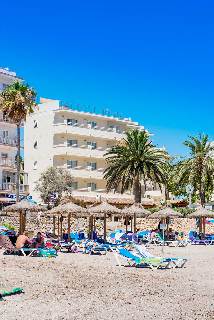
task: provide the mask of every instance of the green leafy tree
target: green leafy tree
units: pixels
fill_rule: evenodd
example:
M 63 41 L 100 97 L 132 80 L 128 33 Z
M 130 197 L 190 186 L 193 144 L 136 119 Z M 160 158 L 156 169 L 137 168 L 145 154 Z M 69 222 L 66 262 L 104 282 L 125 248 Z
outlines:
M 134 130 L 126 133 L 126 137 L 117 145 L 111 148 L 111 150 L 105 155 L 107 163 L 107 167 L 104 173 L 104 177 L 107 182 L 107 188 L 108 190 L 120 188 L 121 193 L 133 187 L 133 194 L 137 203 L 141 202 L 142 182 L 145 186 L 147 180 L 160 184 L 163 183 L 164 175 L 164 167 L 169 156 L 165 151 L 156 147 L 152 142 L 149 135 L 146 131 Z
M 184 185 L 191 184 L 194 188 L 194 192 L 198 194 L 202 207 L 209 198 L 214 190 L 214 147 L 209 141 L 208 135 L 200 134 L 197 137 L 191 136 L 190 135 L 189 140 L 184 141 L 184 145 L 189 149 L 189 156 L 186 160 L 181 161 L 177 164 L 176 173 L 176 180 L 178 184 Z
M 21 164 L 20 149 L 21 151 L 20 134 L 20 130 L 23 123 L 26 119 L 27 115 L 33 113 L 34 111 L 36 95 L 35 91 L 27 85 L 20 82 L 15 82 L 15 83 L 6 87 L 4 91 L 0 95 L 0 110 L 4 115 L 15 123 L 17 127 L 17 145 L 16 168 L 16 199 L 17 203 L 19 200 L 20 178 Z
M 40 178 L 37 182 L 36 185 L 35 190 L 39 192 L 41 198 L 46 204 L 50 205 L 53 201 L 55 205 L 58 205 L 62 197 L 63 193 L 71 191 L 72 183 L 72 177 L 68 171 L 64 170 L 61 168 L 49 167 L 46 171 L 42 173 Z M 55 198 L 53 197 L 56 196 Z

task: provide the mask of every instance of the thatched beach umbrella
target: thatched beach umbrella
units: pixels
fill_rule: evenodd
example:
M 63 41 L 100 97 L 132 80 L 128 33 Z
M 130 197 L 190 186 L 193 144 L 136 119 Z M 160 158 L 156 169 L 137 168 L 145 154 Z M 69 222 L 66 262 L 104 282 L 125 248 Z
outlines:
M 4 208 L 4 212 L 10 213 L 14 213 L 18 212 L 19 214 L 19 233 L 22 234 L 25 230 L 26 218 L 26 214 L 28 211 L 31 212 L 36 212 L 43 211 L 47 210 L 46 207 L 40 205 L 34 204 L 26 200 L 22 200 L 22 201 L 16 203 L 12 205 L 8 206 Z
M 187 216 L 190 218 L 199 218 L 200 223 L 199 224 L 199 232 L 202 232 L 205 236 L 205 230 L 206 218 L 214 218 L 214 212 L 210 210 L 206 209 L 202 207 L 198 207 L 194 212 Z
M 126 223 L 126 233 L 127 231 L 127 223 L 128 217 L 134 218 L 134 233 L 136 233 L 136 218 L 142 218 L 146 217 L 150 215 L 150 211 L 146 210 L 140 203 L 134 203 L 132 206 L 128 207 L 128 206 L 126 207 L 121 211 L 122 215 L 125 215 Z
M 169 218 L 173 218 L 182 217 L 182 214 L 176 211 L 169 207 L 166 207 L 166 208 L 159 210 L 159 211 L 152 214 L 147 218 L 156 219 L 161 219 L 161 221 L 162 223 L 167 225 L 167 237 L 168 237 L 169 219 Z M 163 230 L 163 235 L 164 233 L 164 228 Z
M 162 219 L 178 217 L 182 217 L 182 214 L 176 211 L 171 208 L 167 207 L 167 208 L 162 209 L 157 212 L 154 213 L 149 216 L 149 218 L 153 218 L 158 219 L 156 218 Z
M 107 201 L 105 201 L 100 204 L 96 206 L 93 206 L 88 209 L 89 212 L 92 216 L 97 217 L 104 218 L 104 240 L 106 240 L 106 219 L 108 214 L 120 214 L 121 212 L 121 210 L 114 206 L 109 204 Z
M 60 205 L 51 209 L 49 212 L 49 214 L 53 215 L 54 230 L 55 232 L 55 215 L 58 215 L 58 237 L 60 233 L 62 238 L 62 228 L 63 216 L 66 216 L 68 219 L 68 229 L 69 241 L 70 239 L 70 221 L 71 217 L 77 218 L 84 218 L 89 216 L 86 209 L 73 203 L 74 202 L 68 202 L 68 203 Z

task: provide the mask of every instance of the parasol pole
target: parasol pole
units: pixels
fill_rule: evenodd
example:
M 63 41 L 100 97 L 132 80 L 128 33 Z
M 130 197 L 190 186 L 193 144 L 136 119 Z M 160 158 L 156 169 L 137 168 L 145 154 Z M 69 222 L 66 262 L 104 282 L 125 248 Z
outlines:
M 134 214 L 134 233 L 136 233 L 136 211 Z
M 104 240 L 106 243 L 106 213 L 104 213 Z
M 70 229 L 71 219 L 71 215 L 69 212 L 68 217 L 68 240 L 70 243 L 71 237 L 70 236 L 71 230 Z
M 56 229 L 56 218 L 54 214 L 53 219 L 53 235 L 55 235 Z
M 126 235 L 128 232 L 128 220 L 127 222 L 128 218 L 126 214 L 125 219 L 126 231 Z
M 58 242 L 60 239 L 60 218 L 58 214 Z

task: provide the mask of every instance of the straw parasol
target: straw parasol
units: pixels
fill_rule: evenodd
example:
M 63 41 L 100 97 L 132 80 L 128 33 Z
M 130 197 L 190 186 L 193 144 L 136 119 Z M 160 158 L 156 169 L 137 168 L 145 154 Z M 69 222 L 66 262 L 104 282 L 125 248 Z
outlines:
M 162 219 L 178 217 L 182 217 L 182 214 L 176 211 L 171 208 L 167 207 L 167 208 L 162 209 L 157 212 L 154 213 L 149 216 L 149 218 L 153 218 L 158 219 L 156 218 Z
M 73 202 L 69 202 L 64 204 L 59 205 L 56 207 L 52 208 L 49 212 L 49 214 L 53 215 L 54 233 L 55 235 L 55 215 L 58 215 L 58 236 L 60 232 L 62 238 L 62 226 L 63 216 L 66 216 L 68 219 L 68 234 L 70 239 L 70 221 L 71 217 L 77 218 L 84 218 L 89 216 L 89 215 L 86 209 L 80 206 L 73 203 Z M 59 224 L 60 226 L 60 231 L 59 228 Z
M 26 219 L 26 214 L 28 211 L 31 212 L 47 211 L 46 207 L 40 205 L 34 204 L 26 200 L 22 200 L 22 201 L 16 203 L 12 205 L 5 207 L 3 211 L 9 213 L 19 212 L 19 232 L 20 234 L 24 232 L 25 231 Z
M 167 229 L 167 237 L 168 239 L 169 223 L 169 218 L 175 218 L 182 217 L 182 214 L 176 211 L 169 207 L 165 207 L 167 208 L 162 209 L 157 212 L 154 213 L 149 216 L 149 218 L 156 219 L 161 219 L 161 223 L 165 225 L 166 223 Z M 163 229 L 163 239 L 164 237 L 164 227 Z
M 205 208 L 201 207 L 198 207 L 194 212 L 187 216 L 190 218 L 199 218 L 200 220 L 199 228 L 199 232 L 203 232 L 204 235 L 205 233 L 205 228 L 206 218 L 214 218 L 214 212 Z
M 17 212 L 26 211 L 35 212 L 48 210 L 44 207 L 40 205 L 34 204 L 26 200 L 22 200 L 22 201 L 16 203 L 12 205 L 5 207 L 3 211 L 6 212 Z
M 134 219 L 134 234 L 136 231 L 136 218 L 143 218 L 148 216 L 149 214 L 150 216 L 150 211 L 146 210 L 142 205 L 143 204 L 138 203 L 134 203 L 132 206 L 128 207 L 128 206 L 123 209 L 122 211 L 122 215 L 125 215 L 126 221 L 126 233 L 127 231 L 127 218 L 129 217 L 133 217 Z M 132 221 L 131 222 L 132 224 Z M 131 228 L 132 230 L 132 227 Z
M 93 206 L 88 209 L 89 213 L 93 216 L 95 217 L 99 217 L 104 218 L 104 240 L 106 240 L 106 216 L 109 214 L 120 214 L 121 212 L 121 210 L 114 206 L 109 204 L 107 201 L 103 201 L 102 203 L 96 206 Z

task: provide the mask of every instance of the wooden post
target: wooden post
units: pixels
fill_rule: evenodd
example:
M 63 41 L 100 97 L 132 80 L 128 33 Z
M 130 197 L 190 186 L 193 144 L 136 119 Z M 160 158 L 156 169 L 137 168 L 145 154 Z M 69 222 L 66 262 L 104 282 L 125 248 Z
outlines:
M 104 241 L 106 241 L 106 212 L 104 215 Z
M 22 232 L 23 234 L 26 228 L 26 209 L 22 214 L 22 218 L 23 216 L 22 221 Z
M 63 238 L 63 217 L 61 214 L 60 221 L 60 235 L 62 241 Z
M 202 225 L 203 221 L 202 223 L 203 218 L 199 218 L 199 233 L 202 233 Z
M 69 212 L 68 217 L 68 241 L 70 242 L 71 239 L 70 234 L 71 233 L 70 226 L 71 215 Z
M 55 237 L 56 229 L 56 218 L 57 217 L 53 216 L 53 234 Z
M 20 210 L 19 215 L 19 234 L 22 234 L 22 213 Z
M 203 217 L 203 234 L 205 238 L 205 236 L 206 222 L 206 219 L 207 218 Z
M 125 219 L 126 231 L 126 235 L 128 231 L 128 218 L 126 214 Z
M 169 237 L 169 218 L 166 218 L 166 221 L 165 219 L 167 227 L 166 238 L 168 241 Z
M 60 239 L 60 218 L 58 214 L 58 242 Z
M 136 213 L 134 213 L 134 233 L 136 233 Z

